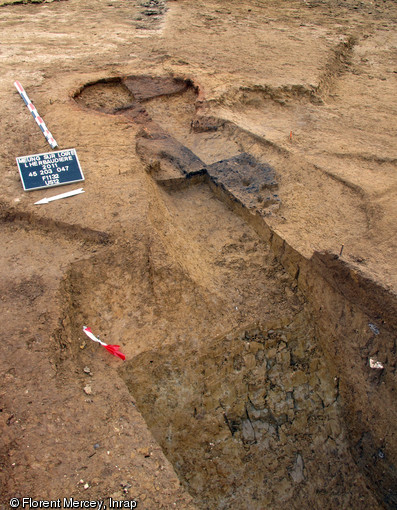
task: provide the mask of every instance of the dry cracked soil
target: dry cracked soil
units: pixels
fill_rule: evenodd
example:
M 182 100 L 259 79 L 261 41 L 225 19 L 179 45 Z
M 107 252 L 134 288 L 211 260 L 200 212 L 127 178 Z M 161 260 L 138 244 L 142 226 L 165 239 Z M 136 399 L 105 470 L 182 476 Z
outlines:
M 100 500 L 109 507 L 153 509 L 397 509 L 396 291 L 397 159 L 396 129 L 397 97 L 397 4 L 391 0 L 45 0 L 0 0 L 1 77 L 0 212 L 1 263 L 0 268 L 0 426 L 0 508 L 18 507 L 39 509 L 41 500 L 56 508 Z M 15 158 L 52 152 L 13 84 L 18 79 L 59 145 L 57 150 L 76 148 L 85 182 L 24 192 Z M 86 325 L 105 343 L 120 345 L 126 361 L 113 356 L 83 333 Z M 85 193 L 40 205 L 34 202 L 81 186 Z

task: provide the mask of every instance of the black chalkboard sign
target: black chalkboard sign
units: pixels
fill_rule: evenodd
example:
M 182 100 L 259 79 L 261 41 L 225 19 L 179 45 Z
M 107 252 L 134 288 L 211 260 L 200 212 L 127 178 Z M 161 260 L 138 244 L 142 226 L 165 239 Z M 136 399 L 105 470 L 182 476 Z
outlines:
M 76 182 L 83 181 L 84 177 L 80 165 L 75 149 L 68 149 L 59 151 L 21 157 L 16 158 L 17 163 L 23 186 L 25 191 L 52 187 Z

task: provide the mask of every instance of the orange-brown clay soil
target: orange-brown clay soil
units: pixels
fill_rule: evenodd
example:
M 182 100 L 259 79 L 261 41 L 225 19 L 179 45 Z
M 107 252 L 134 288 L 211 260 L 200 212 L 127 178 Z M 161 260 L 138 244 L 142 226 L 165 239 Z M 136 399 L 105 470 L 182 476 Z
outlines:
M 89 500 L 137 502 L 140 509 L 352 509 L 397 508 L 396 294 L 397 156 L 396 131 L 397 95 L 397 4 L 391 0 L 147 0 L 0 1 L 1 101 L 0 189 L 1 288 L 0 356 L 0 507 L 9 508 L 10 498 L 44 500 Z M 13 81 L 20 80 L 61 149 L 76 148 L 86 182 L 25 193 L 14 158 L 52 151 L 16 91 Z M 106 343 L 121 345 L 125 363 L 83 335 L 85 324 Z M 82 186 L 86 193 L 40 206 L 35 201 Z

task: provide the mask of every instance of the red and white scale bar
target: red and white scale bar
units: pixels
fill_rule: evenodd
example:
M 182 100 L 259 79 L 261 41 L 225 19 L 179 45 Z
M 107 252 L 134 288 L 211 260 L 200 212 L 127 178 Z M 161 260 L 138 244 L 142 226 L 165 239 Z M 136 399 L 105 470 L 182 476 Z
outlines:
M 46 126 L 43 120 L 39 115 L 36 109 L 26 93 L 26 92 L 22 86 L 19 81 L 15 81 L 14 84 L 33 117 L 43 133 L 48 142 L 53 149 L 58 145 L 57 143 Z
M 103 346 L 106 350 L 115 356 L 123 360 L 124 362 L 125 358 L 125 355 L 119 351 L 120 346 L 118 345 L 109 345 L 103 342 L 93 334 L 91 328 L 84 326 L 83 325 L 83 330 L 86 335 L 92 340 L 98 343 Z

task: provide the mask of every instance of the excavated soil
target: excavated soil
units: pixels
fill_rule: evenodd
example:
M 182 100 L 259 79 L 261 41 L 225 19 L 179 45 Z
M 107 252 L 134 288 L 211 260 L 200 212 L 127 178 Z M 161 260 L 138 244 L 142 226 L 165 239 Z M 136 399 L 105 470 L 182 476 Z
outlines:
M 10 498 L 56 499 L 101 500 L 137 501 L 138 508 L 226 509 L 339 508 L 397 508 L 396 363 L 397 302 L 396 251 L 396 31 L 397 8 L 393 1 L 232 1 L 126 0 L 10 1 L 0 1 L 0 37 L 4 67 L 0 78 L 2 130 L 0 165 L 3 185 L 0 192 L 1 287 L 0 504 L 9 509 Z M 14 158 L 51 151 L 12 84 L 20 80 L 62 149 L 75 147 L 85 176 L 84 194 L 43 205 L 33 205 L 38 200 L 76 187 L 23 192 Z M 83 334 L 85 324 L 106 343 L 118 344 L 127 361 L 113 357 Z

